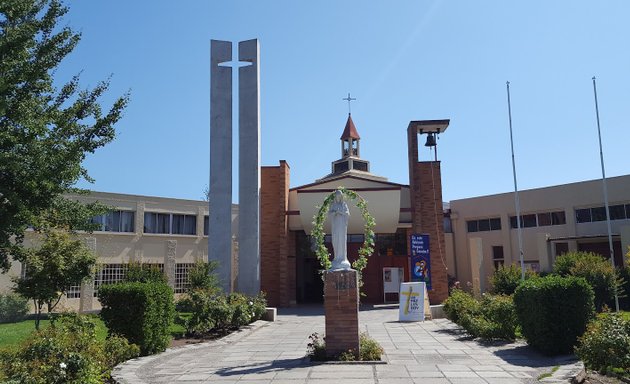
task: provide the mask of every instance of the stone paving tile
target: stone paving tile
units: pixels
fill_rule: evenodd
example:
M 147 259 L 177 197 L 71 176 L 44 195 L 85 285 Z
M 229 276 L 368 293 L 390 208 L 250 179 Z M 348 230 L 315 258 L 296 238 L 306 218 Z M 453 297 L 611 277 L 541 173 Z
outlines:
M 341 378 L 334 381 L 332 382 L 347 384 L 345 383 L 352 384 L 375 384 L 376 382 L 373 378 L 369 379 L 365 378 L 361 379 L 351 379 Z M 307 384 L 324 384 L 331 383 L 331 379 L 309 379 Z M 383 383 L 380 380 L 379 383 Z M 276 384 L 275 382 L 274 380 L 274 384 Z
M 418 379 L 414 379 L 414 383 L 417 384 L 450 384 L 449 380 L 445 378 L 416 378 Z
M 450 378 L 449 381 L 453 384 L 487 384 L 485 383 L 487 382 L 480 378 Z
M 378 380 L 378 384 L 415 384 L 414 379 L 410 378 L 383 378 Z
M 415 372 L 410 372 L 411 377 L 414 378 L 444 378 L 445 376 L 443 372 L 439 371 L 413 371 Z
M 447 370 L 452 372 L 459 371 L 466 371 L 470 372 L 471 368 L 465 365 L 447 364 L 439 364 L 438 363 L 437 368 L 442 371 L 446 371 Z
M 550 371 L 553 366 L 560 365 L 561 369 L 544 382 L 555 383 L 579 368 L 571 361 L 558 361 L 537 355 L 522 342 L 507 344 L 481 344 L 467 338 L 457 326 L 445 319 L 416 323 L 396 323 L 397 310 L 393 308 L 360 312 L 360 329 L 368 331 L 384 348 L 386 365 L 365 365 L 311 364 L 304 358 L 308 336 L 314 332 L 324 334 L 324 319 L 319 308 L 299 308 L 281 311 L 276 323 L 259 322 L 223 339 L 169 350 L 163 354 L 136 359 L 116 368 L 115 375 L 121 383 L 130 384 L 163 383 L 209 383 L 310 384 L 373 383 L 472 384 L 530 384 L 541 372 Z
M 474 372 L 470 371 L 442 371 L 445 377 L 450 379 L 455 378 L 476 378 L 480 377 Z
M 509 378 L 486 378 L 485 381 L 489 384 L 521 384 L 524 382 L 520 380 L 515 378 L 507 379 Z

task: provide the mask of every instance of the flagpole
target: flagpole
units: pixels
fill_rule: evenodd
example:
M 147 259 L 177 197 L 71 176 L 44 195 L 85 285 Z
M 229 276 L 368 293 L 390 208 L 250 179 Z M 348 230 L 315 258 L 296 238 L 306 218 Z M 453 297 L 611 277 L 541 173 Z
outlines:
M 607 186 L 604 163 L 602 144 L 600 123 L 598 106 L 598 102 L 596 84 L 596 78 L 594 75 L 592 79 L 593 85 L 596 115 L 598 134 L 601 166 L 602 170 L 602 179 L 604 199 L 606 214 L 609 247 L 611 264 L 612 264 L 613 270 L 615 269 L 614 254 L 611 225 L 608 197 Z M 619 304 L 617 292 L 616 281 L 615 279 L 615 292 L 614 292 L 616 312 L 619 312 Z
M 519 196 L 518 192 L 516 171 L 515 162 L 514 148 L 513 144 L 512 121 L 511 110 L 510 89 L 510 85 L 509 81 L 506 82 L 507 92 L 508 112 L 509 118 L 510 140 L 512 161 L 513 175 L 515 195 L 515 203 L 517 223 L 517 232 L 519 251 L 519 256 L 521 271 L 521 280 L 525 280 L 525 270 L 523 248 L 522 242 L 521 223 L 521 217 Z

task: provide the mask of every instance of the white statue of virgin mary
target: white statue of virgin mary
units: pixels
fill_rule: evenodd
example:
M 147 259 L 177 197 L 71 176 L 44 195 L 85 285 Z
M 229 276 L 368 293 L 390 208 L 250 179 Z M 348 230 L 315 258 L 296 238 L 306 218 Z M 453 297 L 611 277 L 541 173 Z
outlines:
M 332 242 L 334 253 L 334 258 L 332 262 L 331 270 L 351 270 L 351 265 L 347 258 L 347 228 L 349 216 L 349 210 L 347 205 L 343 198 L 343 194 L 339 189 L 335 193 L 334 202 L 332 203 L 328 212 L 328 216 L 331 222 L 332 230 Z

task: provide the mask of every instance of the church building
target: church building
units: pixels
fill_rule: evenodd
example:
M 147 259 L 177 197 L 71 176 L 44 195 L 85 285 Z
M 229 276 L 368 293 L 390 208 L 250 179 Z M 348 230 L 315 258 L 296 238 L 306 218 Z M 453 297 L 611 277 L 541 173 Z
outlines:
M 323 301 L 323 283 L 320 272 L 321 267 L 313 251 L 310 236 L 314 216 L 327 195 L 339 187 L 354 190 L 367 201 L 369 213 L 375 218 L 375 248 L 363 273 L 363 302 L 378 303 L 398 300 L 397 294 L 387 294 L 384 283 L 391 276 L 384 272 L 390 268 L 402 268 L 401 281 L 410 281 L 410 238 L 412 234 L 428 234 L 430 241 L 430 268 L 432 285 L 428 295 L 432 304 L 441 303 L 448 295 L 447 269 L 440 164 L 439 160 L 419 161 L 418 135 L 427 135 L 427 146 L 435 146 L 435 136 L 446 131 L 450 120 L 433 120 L 411 121 L 408 126 L 409 185 L 390 182 L 388 178 L 370 173 L 370 162 L 361 156 L 361 137 L 349 113 L 340 141 L 340 158 L 332 162 L 330 173 L 309 184 L 291 187 L 290 182 L 290 167 L 287 161 L 281 159 L 278 166 L 266 166 L 261 168 L 260 223 L 261 245 L 260 249 L 261 289 L 266 293 L 269 304 L 273 307 Z M 352 263 L 357 257 L 364 240 L 364 223 L 360 211 L 352 202 L 348 202 L 350 212 L 347 241 L 348 258 Z M 325 242 L 331 253 L 330 236 L 326 236 Z M 326 223 L 325 232 L 330 234 L 330 224 Z

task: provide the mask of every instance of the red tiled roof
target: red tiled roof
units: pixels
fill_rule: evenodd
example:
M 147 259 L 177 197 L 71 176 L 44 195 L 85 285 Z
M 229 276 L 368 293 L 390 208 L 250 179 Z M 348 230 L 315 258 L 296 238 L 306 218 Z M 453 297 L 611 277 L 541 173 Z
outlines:
M 351 138 L 354 139 L 360 139 L 360 137 L 352 120 L 350 115 L 349 115 L 342 135 L 340 139 L 342 140 Z

